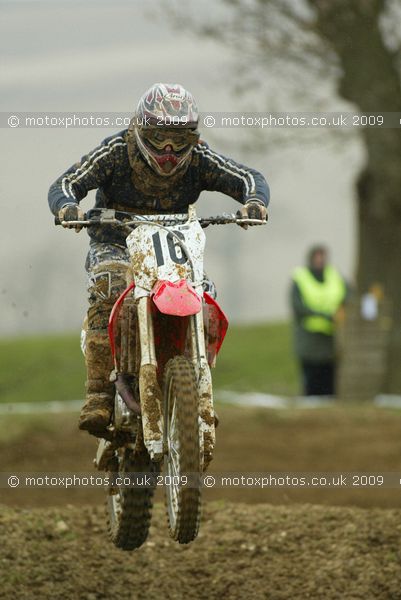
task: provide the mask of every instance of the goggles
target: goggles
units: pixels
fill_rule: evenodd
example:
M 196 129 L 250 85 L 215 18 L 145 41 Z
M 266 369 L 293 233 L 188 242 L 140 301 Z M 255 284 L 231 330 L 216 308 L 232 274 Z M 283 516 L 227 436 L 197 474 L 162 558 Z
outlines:
M 199 139 L 199 134 L 198 130 L 184 129 L 161 128 L 157 127 L 145 127 L 140 130 L 140 135 L 144 142 L 150 145 L 157 150 L 163 150 L 166 146 L 170 145 L 174 152 L 179 152 L 191 146 L 195 146 Z

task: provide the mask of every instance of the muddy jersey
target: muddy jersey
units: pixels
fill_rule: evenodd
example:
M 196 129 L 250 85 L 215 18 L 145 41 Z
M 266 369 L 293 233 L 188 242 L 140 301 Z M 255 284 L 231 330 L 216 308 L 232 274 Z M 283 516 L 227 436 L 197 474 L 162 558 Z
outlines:
M 100 145 L 61 175 L 49 189 L 49 206 L 55 216 L 66 203 L 79 203 L 87 194 L 89 190 L 97 189 L 95 208 L 109 208 L 143 214 L 181 212 L 187 212 L 188 206 L 196 201 L 203 190 L 218 191 L 230 196 L 242 204 L 253 197 L 259 199 L 267 206 L 269 199 L 269 190 L 267 182 L 261 173 L 214 152 L 205 142 L 201 141 L 194 147 L 189 165 L 185 171 L 168 177 L 163 177 L 155 173 L 145 161 L 136 145 L 135 139 L 127 129 L 106 139 Z M 89 234 L 95 241 L 117 243 L 125 246 L 125 236 L 118 227 L 108 226 L 102 228 L 92 227 L 88 230 Z

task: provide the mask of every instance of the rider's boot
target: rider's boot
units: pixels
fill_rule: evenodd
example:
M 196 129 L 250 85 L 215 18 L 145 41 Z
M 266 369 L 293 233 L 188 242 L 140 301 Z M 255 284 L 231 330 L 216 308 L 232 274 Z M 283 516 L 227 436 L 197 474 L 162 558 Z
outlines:
M 110 382 L 110 374 L 113 367 L 113 363 L 109 343 L 107 328 L 108 317 L 111 307 L 109 303 L 103 303 L 90 307 L 88 314 L 88 328 L 86 336 L 86 364 L 87 368 L 86 401 L 81 411 L 79 422 L 79 429 L 86 430 L 93 435 L 102 437 L 102 433 L 109 425 L 113 409 L 114 393 L 114 384 Z

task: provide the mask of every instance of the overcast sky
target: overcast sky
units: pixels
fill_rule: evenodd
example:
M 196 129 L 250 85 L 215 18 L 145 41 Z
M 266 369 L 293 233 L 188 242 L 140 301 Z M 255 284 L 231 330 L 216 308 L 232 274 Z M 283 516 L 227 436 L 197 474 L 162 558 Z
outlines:
M 231 85 L 235 57 L 232 51 L 214 42 L 191 35 L 190 31 L 172 30 L 170 21 L 158 10 L 159 2 L 133 1 L 128 2 L 1 1 L 0 41 L 2 60 L 1 112 L 33 111 L 133 111 L 140 95 L 156 81 L 179 82 L 192 91 L 202 112 L 247 110 L 246 101 L 233 95 Z M 265 129 L 266 148 L 257 154 L 246 152 L 239 142 L 245 132 L 218 129 L 201 133 L 214 149 L 261 170 L 270 183 L 272 194 L 269 225 L 262 229 L 245 231 L 229 227 L 206 230 L 208 242 L 206 267 L 218 287 L 220 302 L 232 320 L 264 321 L 287 318 L 287 290 L 292 269 L 302 261 L 307 247 L 318 240 L 331 246 L 334 262 L 348 278 L 352 278 L 354 266 L 354 229 L 353 180 L 363 157 L 357 139 L 334 148 L 323 140 L 312 145 L 303 143 L 302 132 L 296 130 L 293 148 L 280 148 Z M 1 138 L 2 174 L 0 182 L 2 227 L 0 242 L 1 261 L 0 306 L 1 311 L 0 334 L 11 335 L 26 332 L 78 329 L 85 311 L 85 273 L 83 267 L 89 239 L 83 231 L 80 235 L 54 227 L 47 203 L 48 186 L 68 167 L 114 131 L 105 129 L 49 129 L 3 128 Z M 237 210 L 237 203 L 219 194 L 204 193 L 197 203 L 202 215 Z M 191 1 L 187 5 L 212 16 L 216 6 L 215 0 Z M 289 98 L 282 110 L 295 110 L 296 99 Z M 94 203 L 92 194 L 82 204 L 86 210 Z M 158 18 L 150 18 L 149 13 L 153 8 Z

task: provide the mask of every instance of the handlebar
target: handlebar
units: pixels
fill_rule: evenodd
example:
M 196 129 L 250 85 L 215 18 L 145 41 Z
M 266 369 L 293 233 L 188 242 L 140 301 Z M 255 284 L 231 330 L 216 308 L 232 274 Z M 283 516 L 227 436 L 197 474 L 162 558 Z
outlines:
M 165 225 L 174 225 L 188 221 L 188 215 L 184 214 L 180 217 L 168 218 L 172 215 L 157 215 L 157 217 L 150 215 L 137 215 L 132 213 L 110 209 L 90 209 L 84 216 L 84 220 L 70 221 L 62 221 L 57 217 L 54 219 L 55 225 L 60 225 L 67 228 L 72 228 L 78 225 L 82 227 L 86 227 L 104 225 L 136 226 L 140 225 L 157 223 Z M 206 217 L 201 217 L 197 219 L 201 226 L 204 228 L 210 225 L 236 224 L 239 225 L 265 225 L 267 221 L 256 219 L 250 219 L 238 218 L 234 213 L 224 213 L 221 215 Z

